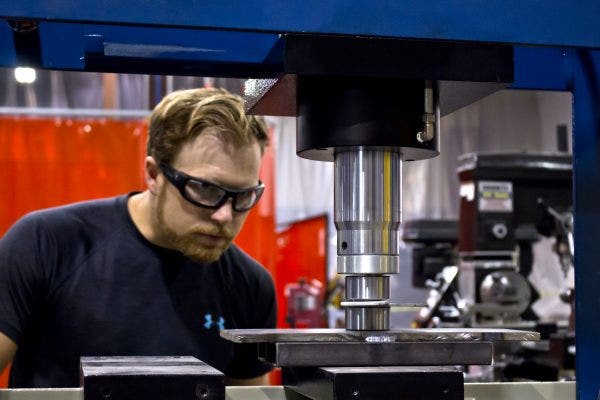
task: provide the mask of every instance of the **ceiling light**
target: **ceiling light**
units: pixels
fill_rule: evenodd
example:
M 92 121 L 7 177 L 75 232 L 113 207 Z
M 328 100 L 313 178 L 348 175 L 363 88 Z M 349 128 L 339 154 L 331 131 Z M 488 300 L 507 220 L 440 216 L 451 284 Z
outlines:
M 27 67 L 17 67 L 14 71 L 14 75 L 17 82 L 23 84 L 29 84 L 33 83 L 36 79 L 36 73 L 35 69 Z

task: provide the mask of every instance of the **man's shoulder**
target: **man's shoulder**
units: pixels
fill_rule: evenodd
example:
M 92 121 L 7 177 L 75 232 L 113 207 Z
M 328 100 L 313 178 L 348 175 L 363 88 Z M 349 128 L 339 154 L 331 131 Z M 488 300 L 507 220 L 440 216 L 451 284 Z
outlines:
M 104 221 L 106 217 L 117 214 L 125 208 L 126 210 L 126 195 L 116 196 L 116 197 L 88 200 L 44 209 L 33 211 L 24 216 L 23 219 L 27 221 L 41 221 L 47 223 L 76 222 L 76 221 L 87 222 L 94 220 Z
M 30 231 L 34 230 L 69 240 L 71 233 L 77 237 L 84 232 L 90 233 L 103 231 L 107 229 L 115 229 L 117 221 L 125 220 L 127 213 L 127 195 L 114 197 L 83 201 L 34 211 L 30 212 L 18 221 L 16 225 Z

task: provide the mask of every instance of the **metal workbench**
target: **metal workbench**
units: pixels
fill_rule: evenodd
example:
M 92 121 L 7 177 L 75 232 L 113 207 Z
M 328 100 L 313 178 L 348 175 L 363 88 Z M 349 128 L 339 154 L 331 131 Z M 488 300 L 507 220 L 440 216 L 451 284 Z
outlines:
M 563 382 L 541 383 L 465 383 L 465 400 L 569 400 L 575 398 L 575 382 Z M 66 389 L 6 389 L 0 390 L 0 400 L 83 400 L 83 394 L 82 389 Z M 301 400 L 292 392 L 286 392 L 282 386 L 240 387 L 228 386 L 226 390 L 226 400 Z

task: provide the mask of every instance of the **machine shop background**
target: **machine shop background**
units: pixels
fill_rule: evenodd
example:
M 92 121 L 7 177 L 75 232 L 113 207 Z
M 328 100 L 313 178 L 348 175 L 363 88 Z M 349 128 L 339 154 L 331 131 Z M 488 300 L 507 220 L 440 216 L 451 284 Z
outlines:
M 457 219 L 460 201 L 457 171 L 459 155 L 474 151 L 555 152 L 559 149 L 558 131 L 567 128 L 567 152 L 571 151 L 571 93 L 553 92 L 504 90 L 496 93 L 442 118 L 440 155 L 432 160 L 403 163 L 403 221 L 426 218 Z M 224 87 L 233 92 L 242 93 L 242 81 L 234 79 L 186 77 L 165 77 L 50 71 L 37 71 L 37 80 L 30 85 L 15 82 L 12 69 L 2 69 L 0 73 L 0 109 L 3 115 L 36 116 L 37 110 L 48 109 L 47 116 L 52 117 L 54 110 L 72 110 L 71 116 L 76 118 L 81 110 L 103 110 L 108 112 L 103 118 L 123 119 L 122 110 L 139 111 L 139 118 L 152 107 L 158 94 L 184 88 L 203 86 Z M 302 159 L 295 156 L 295 118 L 267 117 L 273 134 L 275 188 L 274 195 L 275 202 L 274 231 L 280 232 L 297 222 L 326 214 L 327 228 L 321 239 L 326 242 L 324 247 L 315 250 L 326 263 L 326 269 L 321 275 L 332 280 L 335 274 L 335 259 L 332 255 L 336 254 L 336 231 L 333 225 L 333 164 Z M 564 284 L 558 260 L 551 249 L 552 241 L 548 239 L 537 243 L 534 249 L 535 261 L 530 280 L 542 296 L 534 308 L 536 312 L 549 318 L 566 318 L 570 308 L 558 300 L 558 293 Z M 427 289 L 413 288 L 411 284 L 410 245 L 403 245 L 401 253 L 401 273 L 392 279 L 391 300 L 398 302 L 423 302 Z M 414 315 L 410 313 L 392 313 L 391 327 L 409 327 Z M 329 326 L 335 325 L 335 311 L 330 310 Z M 9 190 L 10 182 L 0 182 L 3 191 Z

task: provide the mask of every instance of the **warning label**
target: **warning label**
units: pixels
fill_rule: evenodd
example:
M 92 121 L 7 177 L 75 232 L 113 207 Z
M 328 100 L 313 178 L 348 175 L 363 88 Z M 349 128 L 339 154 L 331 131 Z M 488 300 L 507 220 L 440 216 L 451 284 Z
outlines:
M 513 193 L 512 182 L 498 181 L 480 181 L 478 184 L 478 207 L 479 211 L 488 212 L 513 212 Z

